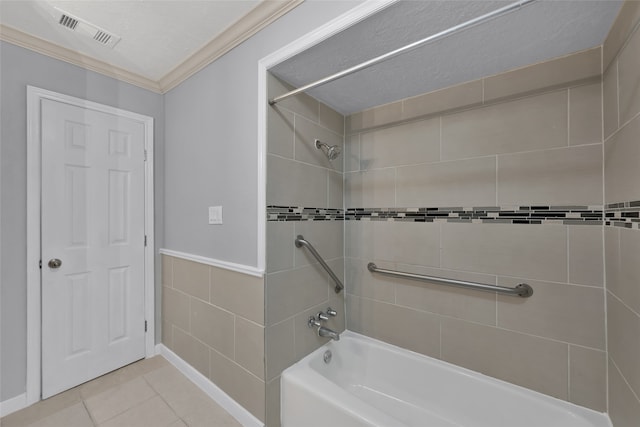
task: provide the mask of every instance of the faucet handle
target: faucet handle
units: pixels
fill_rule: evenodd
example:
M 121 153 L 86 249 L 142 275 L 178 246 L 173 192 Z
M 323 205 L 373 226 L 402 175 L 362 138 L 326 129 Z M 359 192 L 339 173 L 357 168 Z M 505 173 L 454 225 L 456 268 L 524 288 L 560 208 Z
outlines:
M 320 320 L 316 319 L 314 316 L 310 316 L 308 320 L 307 324 L 309 328 L 318 327 L 322 326 L 321 325 Z
M 320 321 L 325 321 L 329 320 L 328 312 L 326 315 L 324 312 L 321 311 L 317 313 L 317 319 Z
M 337 311 L 333 309 L 330 307 L 329 306 L 326 310 L 326 314 L 329 316 L 333 317 L 337 316 Z

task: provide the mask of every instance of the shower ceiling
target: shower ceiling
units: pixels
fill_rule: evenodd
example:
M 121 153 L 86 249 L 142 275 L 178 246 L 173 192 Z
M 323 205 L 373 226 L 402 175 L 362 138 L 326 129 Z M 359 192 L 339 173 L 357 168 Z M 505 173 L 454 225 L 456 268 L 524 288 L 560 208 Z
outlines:
M 541 0 L 508 14 L 341 79 L 309 91 L 310 95 L 327 104 L 344 114 L 348 114 L 415 95 L 432 91 L 601 45 L 605 39 L 621 6 L 622 1 L 547 1 Z M 274 67 L 270 70 L 278 77 L 296 87 L 312 82 L 504 6 L 513 2 L 495 1 L 399 1 L 380 12 Z

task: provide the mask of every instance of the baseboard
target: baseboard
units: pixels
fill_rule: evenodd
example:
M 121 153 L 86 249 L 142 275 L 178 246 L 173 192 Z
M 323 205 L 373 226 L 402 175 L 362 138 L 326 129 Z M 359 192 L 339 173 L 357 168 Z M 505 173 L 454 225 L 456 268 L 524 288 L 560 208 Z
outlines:
M 159 353 L 190 380 L 207 394 L 211 398 L 221 406 L 245 427 L 264 427 L 263 423 L 247 410 L 229 396 L 221 389 L 164 345 L 159 343 L 156 347 Z
M 0 403 L 0 418 L 22 409 L 28 406 L 26 393 L 24 393 L 19 395 L 1 402 Z

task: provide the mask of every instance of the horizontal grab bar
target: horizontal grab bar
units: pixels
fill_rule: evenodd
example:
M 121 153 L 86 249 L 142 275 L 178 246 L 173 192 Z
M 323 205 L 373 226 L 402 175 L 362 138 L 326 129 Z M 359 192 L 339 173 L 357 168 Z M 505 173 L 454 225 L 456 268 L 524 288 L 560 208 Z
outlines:
M 516 287 L 512 288 L 478 283 L 438 277 L 430 276 L 398 271 L 383 269 L 378 268 L 375 263 L 371 262 L 367 266 L 368 270 L 374 273 L 378 273 L 393 276 L 417 280 L 433 282 L 439 284 L 467 288 L 484 291 L 495 292 L 503 294 L 528 298 L 533 294 L 533 290 L 531 286 L 525 283 L 519 283 Z
M 344 286 L 341 281 L 331 269 L 321 256 L 315 249 L 302 235 L 298 235 L 295 241 L 295 246 L 298 248 L 305 246 L 318 261 L 330 276 L 336 284 L 335 288 L 335 292 L 338 293 L 344 289 Z

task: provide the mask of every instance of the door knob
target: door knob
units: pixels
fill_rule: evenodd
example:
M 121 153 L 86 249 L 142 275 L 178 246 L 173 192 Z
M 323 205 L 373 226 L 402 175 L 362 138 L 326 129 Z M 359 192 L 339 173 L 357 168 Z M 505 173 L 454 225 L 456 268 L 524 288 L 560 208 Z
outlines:
M 50 268 L 55 269 L 59 268 L 62 264 L 62 261 L 59 259 L 55 258 L 50 260 L 49 259 L 48 265 Z

